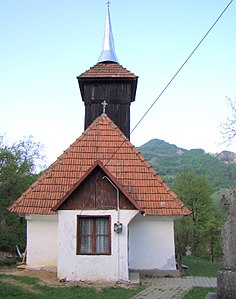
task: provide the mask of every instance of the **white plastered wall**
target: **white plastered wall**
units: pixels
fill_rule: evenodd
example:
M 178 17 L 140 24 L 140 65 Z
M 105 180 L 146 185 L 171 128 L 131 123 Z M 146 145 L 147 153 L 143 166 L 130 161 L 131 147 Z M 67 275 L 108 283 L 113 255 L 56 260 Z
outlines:
M 129 268 L 135 270 L 176 270 L 174 236 L 173 217 L 157 216 L 147 216 L 137 215 L 132 221 L 129 226 Z
M 99 210 L 82 211 L 70 211 L 60 210 L 58 213 L 59 220 L 58 231 L 59 244 L 58 253 L 58 270 L 57 274 L 59 279 L 64 279 L 75 281 L 82 280 L 89 281 L 112 281 L 127 280 L 129 279 L 128 258 L 128 225 L 131 220 L 138 212 L 137 210 L 120 210 L 120 221 L 123 225 L 123 229 L 121 233 L 118 234 L 113 231 L 114 224 L 117 220 L 117 212 L 114 210 Z M 76 255 L 76 248 L 77 219 L 77 215 L 87 215 L 94 216 L 98 215 L 100 216 L 105 215 L 111 216 L 111 255 Z
M 58 219 L 57 215 L 31 215 L 26 215 L 27 225 L 27 266 L 32 268 L 43 267 L 55 267 L 57 264 L 57 248 L 58 240 L 57 236 L 58 226 Z

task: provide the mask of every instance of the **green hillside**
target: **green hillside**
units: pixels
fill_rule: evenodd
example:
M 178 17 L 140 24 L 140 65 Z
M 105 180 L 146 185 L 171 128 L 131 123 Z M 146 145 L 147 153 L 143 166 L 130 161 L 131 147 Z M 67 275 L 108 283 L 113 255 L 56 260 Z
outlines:
M 231 164 L 227 159 L 227 162 L 219 159 L 220 155 L 214 155 L 206 153 L 203 149 L 194 149 L 188 150 L 177 147 L 177 146 L 158 139 L 153 139 L 138 148 L 139 150 L 150 164 L 154 167 L 166 182 L 171 185 L 173 182 L 176 175 L 180 172 L 192 171 L 199 175 L 205 176 L 208 180 L 213 192 L 219 191 L 224 188 L 228 188 L 236 186 L 236 165 L 233 159 Z M 236 156 L 234 153 L 228 152 L 232 156 Z

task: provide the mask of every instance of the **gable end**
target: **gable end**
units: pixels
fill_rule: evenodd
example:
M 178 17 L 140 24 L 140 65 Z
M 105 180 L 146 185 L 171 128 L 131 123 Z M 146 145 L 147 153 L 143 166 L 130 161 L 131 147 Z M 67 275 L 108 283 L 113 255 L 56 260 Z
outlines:
M 94 209 L 98 210 L 117 209 L 117 191 L 114 187 L 109 181 L 109 180 L 113 182 L 114 178 L 108 171 L 104 171 L 104 167 L 101 162 L 96 162 L 84 176 L 70 191 L 58 205 L 53 208 L 53 210 L 85 210 Z M 119 190 L 119 209 L 128 209 L 130 210 L 138 208 L 134 201 L 125 195 L 125 190 L 122 191 L 118 186 L 118 181 L 114 183 Z

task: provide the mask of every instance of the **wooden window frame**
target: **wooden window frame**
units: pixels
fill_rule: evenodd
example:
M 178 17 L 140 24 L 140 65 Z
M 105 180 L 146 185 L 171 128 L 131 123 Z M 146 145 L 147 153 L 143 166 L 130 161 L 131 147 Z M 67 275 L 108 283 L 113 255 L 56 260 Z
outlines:
M 77 215 L 77 235 L 76 233 L 77 239 L 76 254 L 79 255 L 111 255 L 111 219 L 110 215 L 104 215 L 100 216 L 94 215 L 89 215 L 83 216 Z M 97 253 L 96 250 L 96 219 L 102 219 L 100 218 L 107 219 L 108 219 L 108 251 L 103 253 Z M 87 252 L 82 252 L 80 251 L 81 247 L 81 243 L 80 226 L 80 220 L 83 219 L 90 219 L 93 221 L 92 238 L 92 252 L 86 253 Z

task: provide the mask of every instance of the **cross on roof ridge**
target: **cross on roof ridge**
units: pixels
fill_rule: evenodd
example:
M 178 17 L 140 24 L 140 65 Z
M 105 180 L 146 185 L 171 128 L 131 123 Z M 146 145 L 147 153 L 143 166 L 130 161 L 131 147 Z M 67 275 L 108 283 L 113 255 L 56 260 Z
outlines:
M 109 104 L 104 100 L 101 104 L 103 107 L 103 111 L 102 115 L 106 115 L 106 106 Z

